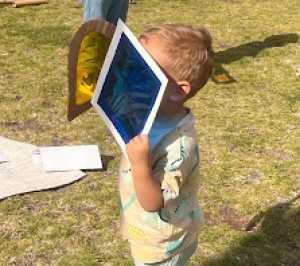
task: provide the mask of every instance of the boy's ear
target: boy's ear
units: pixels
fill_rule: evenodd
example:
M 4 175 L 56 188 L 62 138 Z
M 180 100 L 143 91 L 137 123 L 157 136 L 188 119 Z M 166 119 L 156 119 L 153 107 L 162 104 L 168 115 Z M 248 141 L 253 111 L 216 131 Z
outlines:
M 184 101 L 190 93 L 192 89 L 191 85 L 188 81 L 184 80 L 185 81 L 178 81 L 176 82 L 180 90 L 180 93 Z
M 184 102 L 187 98 L 191 91 L 191 84 L 187 81 L 177 81 L 176 84 L 177 90 L 173 91 L 173 92 L 170 97 L 173 101 L 180 102 Z

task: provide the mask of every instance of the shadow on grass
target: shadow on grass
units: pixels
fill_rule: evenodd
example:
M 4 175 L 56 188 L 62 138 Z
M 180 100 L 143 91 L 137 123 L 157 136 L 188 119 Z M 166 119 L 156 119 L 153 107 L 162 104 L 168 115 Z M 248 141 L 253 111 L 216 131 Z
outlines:
M 16 38 L 20 37 L 21 40 L 29 41 L 33 46 L 38 47 L 45 45 L 59 47 L 65 47 L 69 45 L 71 37 L 72 37 L 71 28 L 65 25 L 49 25 L 37 27 L 34 27 L 29 24 L 17 24 L 8 31 L 9 35 Z
M 229 249 L 222 255 L 204 262 L 202 265 L 209 266 L 230 266 L 234 265 L 245 266 L 271 266 L 269 265 L 276 266 L 295 266 L 300 265 L 300 193 L 298 196 L 289 201 L 275 205 L 267 210 L 256 215 L 249 223 L 246 228 L 247 234 L 244 238 L 236 243 L 233 243 Z
M 12 5 L 12 3 L 0 3 L 0 8 L 3 8 L 9 6 L 11 7 Z
M 101 155 L 102 167 L 102 169 L 98 170 L 99 169 L 85 170 L 83 171 L 87 173 L 90 172 L 104 172 L 108 170 L 108 166 L 111 161 L 115 159 L 114 156 L 108 155 Z
M 299 40 L 299 36 L 295 33 L 286 33 L 288 34 L 273 35 L 266 38 L 262 41 L 255 41 L 237 46 L 236 47 L 232 47 L 226 50 L 215 53 L 215 61 L 214 72 L 212 78 L 213 81 L 217 83 L 229 83 L 237 81 L 230 75 L 230 73 L 221 65 L 225 64 L 229 64 L 233 62 L 237 61 L 245 57 L 256 57 L 259 53 L 268 48 L 281 47 L 291 43 L 297 43 Z
M 300 91 L 298 90 L 294 90 L 296 91 L 292 94 L 288 94 L 280 93 L 280 95 L 286 99 L 289 104 L 290 107 L 293 112 L 297 112 L 297 106 L 300 102 Z M 295 110 L 294 108 L 295 106 Z

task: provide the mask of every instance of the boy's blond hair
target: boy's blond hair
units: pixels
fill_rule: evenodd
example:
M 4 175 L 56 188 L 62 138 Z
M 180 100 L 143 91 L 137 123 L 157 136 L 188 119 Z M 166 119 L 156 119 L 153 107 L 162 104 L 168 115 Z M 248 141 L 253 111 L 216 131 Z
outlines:
M 152 36 L 158 37 L 162 45 L 169 58 L 167 65 L 165 67 L 167 72 L 177 81 L 181 81 L 186 80 L 192 85 L 192 90 L 188 97 L 189 98 L 193 97 L 197 92 L 201 88 L 205 85 L 211 74 L 213 65 L 212 54 L 212 40 L 210 35 L 205 28 L 198 28 L 186 25 L 178 24 L 167 24 L 147 29 L 141 36 L 141 39 L 145 38 L 146 39 Z

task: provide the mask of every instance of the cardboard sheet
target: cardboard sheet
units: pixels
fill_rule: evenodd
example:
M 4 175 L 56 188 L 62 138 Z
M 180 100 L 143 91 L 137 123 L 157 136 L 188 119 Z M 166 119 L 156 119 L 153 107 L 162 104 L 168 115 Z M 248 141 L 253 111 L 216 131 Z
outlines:
M 34 163 L 32 159 L 32 152 L 38 148 L 33 145 L 12 140 L 0 136 L 0 150 L 6 153 L 10 160 L 10 162 L 0 163 L 0 200 L 10 196 L 34 191 L 38 191 L 62 186 L 73 182 L 85 176 L 86 174 L 80 171 L 56 172 L 46 173 L 38 163 Z
M 7 162 L 9 161 L 8 157 L 4 152 L 0 151 L 0 163 Z

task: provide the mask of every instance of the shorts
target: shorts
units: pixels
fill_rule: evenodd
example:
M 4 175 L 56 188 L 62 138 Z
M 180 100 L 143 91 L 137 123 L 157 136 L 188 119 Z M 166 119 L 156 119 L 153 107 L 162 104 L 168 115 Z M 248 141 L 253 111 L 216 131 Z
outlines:
M 185 266 L 189 260 L 196 250 L 198 245 L 198 241 L 195 241 L 195 242 L 181 252 L 170 258 L 164 261 L 155 263 L 144 263 L 135 261 L 135 266 Z

